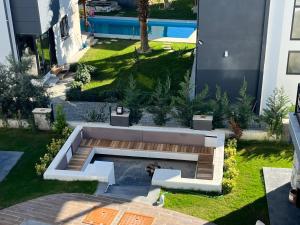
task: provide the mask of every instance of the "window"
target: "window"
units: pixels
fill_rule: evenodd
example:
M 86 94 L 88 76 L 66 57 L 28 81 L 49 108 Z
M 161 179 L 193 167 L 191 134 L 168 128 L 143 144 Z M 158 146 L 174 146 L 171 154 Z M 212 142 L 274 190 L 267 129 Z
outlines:
M 291 40 L 300 40 L 300 0 L 295 0 L 295 4 L 293 17 L 292 28 L 291 36 Z
M 64 16 L 61 21 L 60 24 L 61 38 L 63 39 L 67 39 L 65 38 L 69 37 L 69 29 L 68 20 L 67 16 Z
M 300 51 L 293 51 L 289 52 L 288 58 L 287 73 L 288 74 L 296 74 L 300 75 Z

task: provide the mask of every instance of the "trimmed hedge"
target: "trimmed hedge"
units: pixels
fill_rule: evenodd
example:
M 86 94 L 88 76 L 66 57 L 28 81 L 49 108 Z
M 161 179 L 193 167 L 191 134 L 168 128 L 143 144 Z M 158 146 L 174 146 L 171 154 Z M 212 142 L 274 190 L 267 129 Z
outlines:
M 236 178 L 239 174 L 236 163 L 236 159 L 235 159 L 237 152 L 237 140 L 235 139 L 229 139 L 227 143 L 225 149 L 225 154 L 224 169 L 223 180 L 222 184 L 223 194 L 227 194 L 231 192 L 234 188 L 236 185 Z

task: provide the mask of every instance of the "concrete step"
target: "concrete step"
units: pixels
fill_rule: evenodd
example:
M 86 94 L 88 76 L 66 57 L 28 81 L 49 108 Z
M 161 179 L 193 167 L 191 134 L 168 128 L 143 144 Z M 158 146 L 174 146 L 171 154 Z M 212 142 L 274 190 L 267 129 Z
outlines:
M 212 180 L 213 178 L 213 174 L 206 174 L 201 173 L 197 174 L 197 177 L 195 178 L 199 179 Z

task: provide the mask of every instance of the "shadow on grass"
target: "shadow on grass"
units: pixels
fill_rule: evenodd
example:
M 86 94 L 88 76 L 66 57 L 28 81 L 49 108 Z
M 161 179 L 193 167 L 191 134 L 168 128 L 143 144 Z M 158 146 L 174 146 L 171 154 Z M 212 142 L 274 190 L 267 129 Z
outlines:
M 215 224 L 219 225 L 254 225 L 257 220 L 261 220 L 267 225 L 269 225 L 269 220 L 266 195 L 262 197 L 257 199 L 250 204 L 244 206 L 236 210 L 231 212 L 228 214 L 215 219 L 209 222 L 217 223 Z M 217 193 L 210 193 L 193 191 L 175 190 L 165 190 L 166 192 L 174 194 L 195 195 L 200 195 L 204 197 L 209 199 L 213 199 L 217 201 L 222 199 L 228 195 L 221 195 Z M 239 196 L 242 198 L 245 196 Z
M 239 141 L 238 148 L 240 155 L 247 159 L 251 159 L 260 157 L 261 158 L 266 158 L 275 157 L 279 159 L 292 160 L 293 158 L 294 151 L 293 150 L 293 146 L 290 144 L 286 142 L 274 142 L 276 141 L 270 143 L 270 141 Z
M 219 225 L 253 225 L 255 224 L 257 220 L 261 220 L 263 222 L 267 225 L 271 224 L 270 223 L 269 220 L 267 204 L 267 200 L 265 196 L 261 198 L 260 198 L 249 204 L 241 208 L 215 220 L 211 222 L 213 222 Z M 241 198 L 243 197 L 242 195 Z
M 134 51 L 120 55 L 113 55 L 110 57 L 98 60 L 87 60 L 83 62 L 92 65 L 98 68 L 97 74 L 92 77 L 92 82 L 86 85 L 84 89 L 81 93 L 81 96 L 79 100 L 98 101 L 104 100 L 101 96 L 103 91 L 108 91 L 112 92 L 117 91 L 122 91 L 127 86 L 130 75 L 133 75 L 137 82 L 137 86 L 142 90 L 146 92 L 152 92 L 158 80 L 165 80 L 168 75 L 172 81 L 171 89 L 172 95 L 176 93 L 179 87 L 179 83 L 183 80 L 184 74 L 192 67 L 192 59 L 184 54 L 191 52 L 191 49 L 187 48 L 179 51 L 169 52 L 162 49 L 153 49 L 152 52 L 145 55 L 140 55 L 138 62 L 134 55 Z M 96 48 L 100 50 L 104 48 L 102 46 Z

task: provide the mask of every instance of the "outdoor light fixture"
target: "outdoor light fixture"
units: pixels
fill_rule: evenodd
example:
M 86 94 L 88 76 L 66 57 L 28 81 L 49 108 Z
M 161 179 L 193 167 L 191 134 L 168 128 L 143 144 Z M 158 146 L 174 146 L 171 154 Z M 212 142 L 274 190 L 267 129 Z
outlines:
M 225 50 L 224 54 L 224 58 L 230 57 L 229 56 L 229 51 L 227 50 Z
M 198 40 L 198 44 L 202 46 L 204 43 L 204 41 L 202 40 Z
M 123 106 L 118 106 L 116 109 L 117 116 L 118 115 L 122 115 L 124 111 Z

